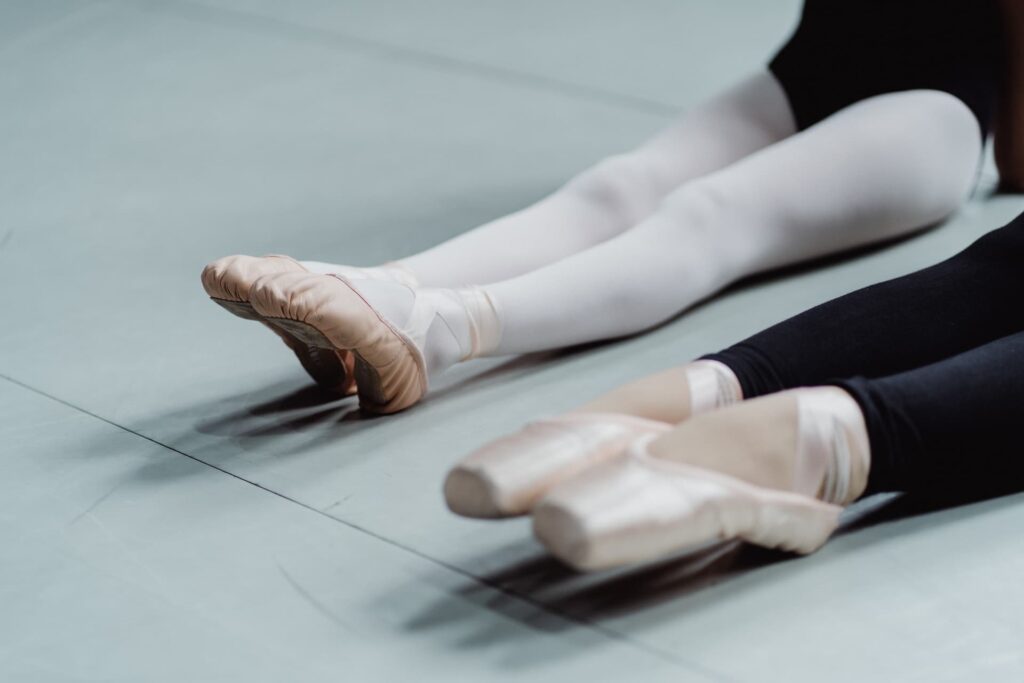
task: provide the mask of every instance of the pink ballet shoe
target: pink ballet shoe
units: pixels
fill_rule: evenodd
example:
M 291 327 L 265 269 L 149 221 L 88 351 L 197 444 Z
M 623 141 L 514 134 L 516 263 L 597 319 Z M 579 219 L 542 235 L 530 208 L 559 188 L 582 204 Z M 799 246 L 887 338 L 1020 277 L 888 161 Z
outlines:
M 307 272 L 302 265 L 288 256 L 274 255 L 262 257 L 236 255 L 218 259 L 205 267 L 201 276 L 203 287 L 212 300 L 230 312 L 242 318 L 263 323 L 278 336 L 296 355 L 302 366 L 315 381 L 326 388 L 346 396 L 356 393 L 356 388 L 353 370 L 354 360 L 348 352 L 337 353 L 307 344 L 285 330 L 268 322 L 254 311 L 248 296 L 253 282 L 264 275 L 287 272 Z
M 707 542 L 739 539 L 762 546 L 807 554 L 823 545 L 837 526 L 841 507 L 800 494 L 760 487 L 720 473 L 650 456 L 646 448 L 653 435 L 636 440 L 626 454 L 557 487 L 538 503 L 533 512 L 533 532 L 552 554 L 579 570 L 596 570 L 654 560 Z
M 285 272 L 258 278 L 249 290 L 249 298 L 255 311 L 263 318 L 311 346 L 340 354 L 350 351 L 354 359 L 354 372 L 362 408 L 370 412 L 385 414 L 401 411 L 417 403 L 427 391 L 428 384 L 424 358 L 421 350 L 424 338 L 435 313 L 418 295 L 404 329 L 400 329 L 371 306 L 348 280 L 341 276 L 312 274 L 304 272 Z
M 553 486 L 617 455 L 632 441 L 643 435 L 664 433 L 671 428 L 669 424 L 620 414 L 574 413 L 529 423 L 520 431 L 488 443 L 471 454 L 450 471 L 444 485 L 444 494 L 449 509 L 462 516 L 480 518 L 496 518 L 527 514 L 538 499 Z

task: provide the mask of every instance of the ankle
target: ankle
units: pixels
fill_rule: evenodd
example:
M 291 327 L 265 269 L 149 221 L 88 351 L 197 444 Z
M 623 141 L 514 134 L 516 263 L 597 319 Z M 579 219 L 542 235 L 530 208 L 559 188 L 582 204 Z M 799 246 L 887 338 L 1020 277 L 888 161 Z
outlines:
M 468 338 L 467 351 L 461 360 L 495 355 L 500 343 L 502 329 L 497 302 L 487 290 L 481 287 L 468 287 L 450 291 L 460 300 L 468 325 Z
M 685 365 L 684 369 L 689 396 L 689 416 L 694 416 L 720 408 L 743 400 L 742 389 L 738 379 L 732 369 L 718 361 L 700 359 Z
M 845 506 L 858 499 L 866 489 L 870 463 L 870 447 L 864 417 L 857 402 L 846 392 L 838 387 L 816 387 L 797 391 L 798 448 L 796 467 L 796 489 L 825 501 Z
M 433 314 L 433 318 L 422 340 L 421 345 L 429 376 L 434 376 L 466 358 L 471 350 L 470 324 L 466 310 L 460 298 L 454 290 L 429 288 L 417 290 L 418 296 L 424 299 Z

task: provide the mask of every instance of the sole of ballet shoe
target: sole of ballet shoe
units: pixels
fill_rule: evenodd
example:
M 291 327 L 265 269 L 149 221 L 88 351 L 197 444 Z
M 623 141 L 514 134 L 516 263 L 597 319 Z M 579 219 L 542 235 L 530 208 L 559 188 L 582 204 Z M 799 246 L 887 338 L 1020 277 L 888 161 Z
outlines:
M 516 433 L 497 439 L 479 448 L 455 466 L 448 474 L 443 489 L 446 502 L 451 511 L 460 516 L 489 519 L 527 515 L 539 499 L 554 486 L 621 453 L 634 439 L 645 435 L 666 433 L 672 425 L 632 416 L 607 413 L 573 413 L 530 423 Z
M 425 362 L 415 342 L 376 311 L 349 281 L 342 277 L 333 275 L 312 275 L 298 280 L 273 278 L 253 284 L 251 301 L 255 310 L 266 322 L 279 327 L 305 344 L 336 353 L 349 353 L 353 359 L 353 373 L 362 410 L 376 414 L 390 414 L 402 411 L 419 402 L 427 390 Z M 302 291 L 291 292 L 291 285 Z M 311 324 L 310 319 L 319 321 L 317 325 Z
M 249 286 L 256 279 L 250 272 L 247 277 L 237 278 L 240 282 L 230 282 L 230 275 L 223 271 L 218 278 L 212 270 L 219 262 L 214 262 L 204 270 L 202 277 L 203 286 L 212 301 L 239 318 L 262 323 L 281 338 L 284 343 L 291 349 L 308 375 L 319 385 L 332 392 L 345 396 L 354 395 L 357 391 L 354 369 L 354 359 L 347 353 L 326 352 L 322 348 L 305 343 L 283 329 L 270 323 L 257 313 L 241 293 L 248 292 Z M 273 259 L 281 265 L 290 264 L 294 270 L 307 270 L 291 257 L 269 256 L 265 257 L 226 257 L 249 261 L 249 268 L 258 267 L 260 261 Z M 278 272 L 287 271 L 287 267 Z M 227 298 L 232 295 L 238 298 Z
M 217 298 L 212 296 L 209 299 L 234 315 L 242 319 L 260 322 L 262 319 L 252 308 L 250 303 L 243 301 L 235 301 Z
M 313 325 L 299 321 L 281 318 L 265 319 L 268 324 L 278 327 L 295 339 L 305 348 L 322 356 L 345 356 L 353 360 L 350 370 L 359 394 L 362 407 L 372 412 L 384 412 L 373 408 L 388 402 L 382 388 L 382 380 L 379 373 L 371 366 L 355 351 L 336 349 L 328 338 Z
M 557 558 L 580 571 L 594 571 L 658 560 L 705 544 L 738 539 L 765 547 L 803 554 L 814 552 L 828 540 L 837 525 L 841 507 L 798 494 L 759 487 L 723 474 L 643 455 L 630 454 L 557 487 L 533 509 L 533 531 L 538 540 Z

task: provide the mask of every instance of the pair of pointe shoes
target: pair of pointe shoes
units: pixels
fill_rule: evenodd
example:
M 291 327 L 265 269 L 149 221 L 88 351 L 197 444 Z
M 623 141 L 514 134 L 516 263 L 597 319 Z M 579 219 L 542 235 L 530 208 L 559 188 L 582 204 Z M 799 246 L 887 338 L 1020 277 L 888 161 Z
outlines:
M 418 402 L 427 391 L 427 376 L 424 358 L 412 332 L 396 327 L 369 304 L 349 280 L 341 276 L 312 273 L 298 262 L 286 256 L 230 256 L 211 263 L 202 272 L 202 285 L 212 300 L 239 317 L 259 321 L 274 331 L 295 354 L 310 376 L 322 386 L 341 395 L 359 394 L 360 407 L 369 412 L 384 414 L 398 412 Z
M 556 557 L 579 570 L 596 570 L 653 560 L 706 542 L 739 539 L 765 547 L 807 554 L 822 546 L 837 527 L 842 506 L 816 499 L 821 470 L 799 483 L 800 493 L 763 487 L 714 471 L 649 455 L 648 444 L 672 428 L 667 424 L 623 415 L 577 413 L 532 423 L 517 433 L 486 444 L 454 468 L 445 482 L 445 498 L 451 510 L 467 517 L 494 518 L 532 514 L 534 534 Z M 835 446 L 866 454 L 867 444 L 846 443 L 848 436 L 839 421 L 816 420 L 797 448 L 817 452 L 802 459 L 824 462 Z M 844 503 L 849 490 L 833 485 L 829 499 Z M 828 405 L 842 418 L 849 405 Z

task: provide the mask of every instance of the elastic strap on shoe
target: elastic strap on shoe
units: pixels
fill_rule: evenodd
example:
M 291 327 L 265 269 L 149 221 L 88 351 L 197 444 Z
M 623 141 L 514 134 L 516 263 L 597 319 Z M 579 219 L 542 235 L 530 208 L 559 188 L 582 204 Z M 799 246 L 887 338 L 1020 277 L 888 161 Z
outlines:
M 742 400 L 742 392 L 737 378 L 730 368 L 721 362 L 710 360 L 700 360 L 687 364 L 684 368 L 690 396 L 690 410 L 691 416 L 707 412 Z
M 833 504 L 844 505 L 851 503 L 853 457 L 868 458 L 868 441 L 857 437 L 866 434 L 858 407 L 851 397 L 826 391 L 802 391 L 797 398 L 798 415 L 797 458 L 795 477 L 795 490 Z M 850 434 L 855 442 L 851 443 Z
M 501 339 L 501 324 L 497 304 L 493 297 L 483 287 L 472 287 L 456 290 L 468 314 L 471 340 L 471 348 L 462 360 L 492 355 L 498 347 Z

